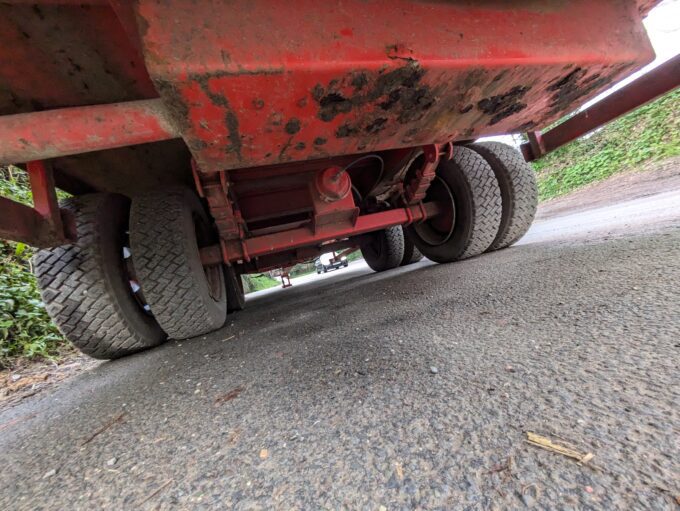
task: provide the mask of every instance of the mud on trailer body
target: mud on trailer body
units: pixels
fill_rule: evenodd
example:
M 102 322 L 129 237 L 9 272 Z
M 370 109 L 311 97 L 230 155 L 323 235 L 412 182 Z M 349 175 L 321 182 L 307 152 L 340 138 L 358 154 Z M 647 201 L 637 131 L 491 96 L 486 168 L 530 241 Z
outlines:
M 0 197 L 0 236 L 40 247 L 33 264 L 48 312 L 68 339 L 94 357 L 114 358 L 176 338 L 185 338 L 221 327 L 228 311 L 244 307 L 241 274 L 288 266 L 330 252 L 360 247 L 369 266 L 379 272 L 426 257 L 438 262 L 451 262 L 510 246 L 526 232 L 535 214 L 537 195 L 533 174 L 527 162 L 679 85 L 678 58 L 545 134 L 539 131 L 654 59 L 641 19 L 656 1 L 519 0 L 512 2 L 347 1 L 335 4 L 300 0 L 284 9 L 274 0 L 220 2 L 179 0 L 16 1 L 0 1 L 0 163 L 26 167 L 35 199 L 33 208 Z M 520 153 L 503 144 L 473 142 L 483 136 L 527 132 L 529 140 Z M 58 205 L 54 187 L 74 195 Z

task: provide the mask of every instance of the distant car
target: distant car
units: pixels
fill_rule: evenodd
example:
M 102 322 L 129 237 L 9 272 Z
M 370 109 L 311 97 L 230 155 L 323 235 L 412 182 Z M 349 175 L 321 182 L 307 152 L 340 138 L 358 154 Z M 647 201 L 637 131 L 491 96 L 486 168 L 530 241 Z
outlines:
M 334 253 L 327 253 L 322 255 L 314 261 L 315 266 L 317 274 L 324 273 L 330 270 L 348 266 L 348 262 L 347 257 L 343 256 L 338 259 L 334 258 L 336 257 Z

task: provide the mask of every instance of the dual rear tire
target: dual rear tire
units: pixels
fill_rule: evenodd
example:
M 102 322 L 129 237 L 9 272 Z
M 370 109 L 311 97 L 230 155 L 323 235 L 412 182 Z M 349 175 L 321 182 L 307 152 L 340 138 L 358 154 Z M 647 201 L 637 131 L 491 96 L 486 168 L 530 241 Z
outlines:
M 212 225 L 199 200 L 191 191 L 184 189 L 171 189 L 139 196 L 132 201 L 120 195 L 104 193 L 86 195 L 66 200 L 60 206 L 71 211 L 75 218 L 78 241 L 72 244 L 38 251 L 34 257 L 33 266 L 47 311 L 64 336 L 83 352 L 95 358 L 114 359 L 161 344 L 168 338 L 178 339 L 195 336 L 220 328 L 225 323 L 227 311 L 242 310 L 245 300 L 240 276 L 233 267 L 217 265 L 203 267 L 200 258 L 200 248 L 214 242 Z
M 395 227 L 376 233 L 362 250 L 364 258 L 370 267 L 376 271 L 383 271 L 418 261 L 424 256 L 436 262 L 445 263 L 469 258 L 487 252 L 506 248 L 520 239 L 528 230 L 536 213 L 537 203 L 537 188 L 533 170 L 514 148 L 497 142 L 485 142 L 456 147 L 452 160 L 441 160 L 424 201 L 436 201 L 444 206 L 445 212 L 435 218 L 403 228 Z
M 220 328 L 225 323 L 227 308 L 227 298 L 224 273 L 221 265 L 202 267 L 199 248 L 214 243 L 210 222 L 198 198 L 188 190 L 182 188 L 143 195 L 135 198 L 130 213 L 130 235 L 132 256 L 144 295 L 159 325 L 172 338 L 187 338 Z
M 437 201 L 448 206 L 444 214 L 421 223 L 408 226 L 407 232 L 420 252 L 426 257 L 436 262 L 447 263 L 476 256 L 485 252 L 506 248 L 521 238 L 528 230 L 535 215 L 537 204 L 537 189 L 533 171 L 516 150 L 504 144 L 489 142 L 455 148 L 453 159 L 442 161 L 438 167 L 436 176 L 427 192 L 426 201 Z
M 86 354 L 95 358 L 106 359 L 118 358 L 163 343 L 167 336 L 147 309 L 144 297 L 141 293 L 131 260 L 127 236 L 130 201 L 123 196 L 101 193 L 68 199 L 62 202 L 61 207 L 70 211 L 75 218 L 78 240 L 72 244 L 38 251 L 33 259 L 33 267 L 47 312 L 65 337 Z
M 404 234 L 401 226 L 395 226 L 373 233 L 361 247 L 362 256 L 369 267 L 377 272 L 384 271 L 400 266 L 404 257 Z
M 372 234 L 368 241 L 361 246 L 363 258 L 370 268 L 377 272 L 384 271 L 398 267 L 415 263 L 422 260 L 423 256 L 411 238 L 402 226 L 395 226 Z

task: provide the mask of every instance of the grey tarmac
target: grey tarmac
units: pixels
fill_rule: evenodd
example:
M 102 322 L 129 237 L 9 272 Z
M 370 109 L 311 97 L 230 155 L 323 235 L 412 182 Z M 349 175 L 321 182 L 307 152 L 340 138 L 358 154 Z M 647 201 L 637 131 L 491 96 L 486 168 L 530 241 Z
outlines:
M 121 360 L 101 364 L 0 413 L 0 509 L 518 509 L 677 509 L 680 479 L 680 190 L 664 192 L 542 217 L 515 247 L 450 265 L 424 262 L 375 275 L 360 261 L 343 270 L 296 279 L 292 288 L 259 293 L 219 331 L 200 338 L 176 342 Z M 595 456 L 588 464 L 528 445 L 525 433 L 536 433 Z

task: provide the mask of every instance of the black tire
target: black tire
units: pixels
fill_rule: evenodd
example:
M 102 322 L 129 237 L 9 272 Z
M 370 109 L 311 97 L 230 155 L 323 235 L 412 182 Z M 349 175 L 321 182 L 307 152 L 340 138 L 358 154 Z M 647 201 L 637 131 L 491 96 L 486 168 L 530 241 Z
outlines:
M 526 234 L 532 223 L 536 213 L 538 201 L 538 191 L 535 176 L 532 168 L 517 150 L 505 144 L 497 142 L 482 142 L 467 146 L 482 156 L 492 168 L 499 183 L 502 200 L 502 214 L 500 226 L 495 239 L 487 251 L 497 250 L 510 246 Z
M 361 251 L 364 259 L 370 268 L 377 272 L 384 271 L 398 267 L 401 263 L 404 253 L 404 234 L 401 226 L 396 226 L 372 233 L 371 234 L 371 241 L 361 246 Z
M 138 196 L 133 199 L 130 217 L 130 237 L 134 264 L 145 297 L 157 321 L 170 338 L 178 339 L 192 337 L 220 328 L 225 323 L 227 307 L 227 297 L 222 265 L 215 265 L 203 268 L 200 258 L 199 247 L 213 243 L 214 239 L 210 222 L 199 200 L 194 193 L 186 189 L 174 188 Z
M 64 336 L 82 352 L 97 359 L 114 359 L 161 344 L 167 338 L 151 314 L 145 311 L 141 302 L 132 291 L 130 272 L 123 254 L 123 248 L 127 243 L 128 218 L 130 206 L 128 198 L 116 194 L 98 193 L 63 200 L 61 207 L 72 212 L 75 218 L 78 240 L 73 244 L 38 251 L 33 258 L 33 267 L 47 312 Z
M 502 209 L 500 187 L 493 171 L 485 159 L 470 148 L 456 146 L 452 160 L 443 160 L 437 168 L 437 176 L 428 189 L 426 200 L 436 200 L 441 202 L 452 201 L 453 207 L 448 216 L 448 224 L 446 215 L 408 226 L 407 231 L 417 247 L 424 256 L 436 262 L 445 263 L 476 256 L 487 250 L 496 237 L 500 223 Z
M 227 311 L 228 313 L 240 311 L 245 308 L 245 294 L 241 277 L 234 267 L 225 265 L 223 269 L 225 280 L 225 286 L 227 297 Z
M 412 264 L 418 262 L 423 259 L 423 255 L 418 249 L 412 239 L 408 235 L 408 234 L 404 228 L 404 255 L 400 264 L 402 266 Z

